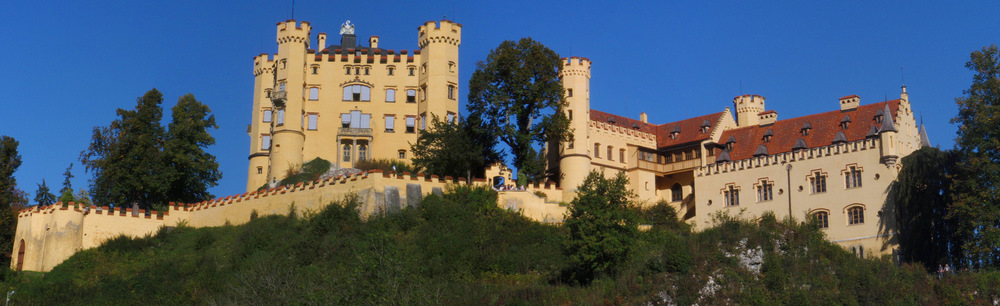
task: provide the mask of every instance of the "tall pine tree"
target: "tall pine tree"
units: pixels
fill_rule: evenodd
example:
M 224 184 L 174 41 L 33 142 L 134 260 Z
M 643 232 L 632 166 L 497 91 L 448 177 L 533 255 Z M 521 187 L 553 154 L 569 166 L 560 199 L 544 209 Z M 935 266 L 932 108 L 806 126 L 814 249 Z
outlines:
M 44 206 L 51 205 L 55 203 L 56 199 L 55 195 L 51 192 L 44 179 L 43 179 L 41 184 L 38 184 L 38 188 L 36 192 L 35 201 L 37 205 Z
M 166 196 L 173 170 L 164 161 L 163 151 L 166 133 L 160 123 L 162 116 L 162 94 L 154 88 L 138 99 L 135 110 L 117 109 L 118 118 L 106 127 L 94 127 L 91 145 L 81 156 L 81 160 L 88 171 L 94 173 L 91 194 L 94 203 L 108 204 L 120 207 L 128 207 L 135 205 L 146 210 L 164 205 L 167 200 Z
M 956 99 L 960 113 L 951 122 L 959 125 L 956 148 L 961 155 L 960 170 L 961 174 L 955 181 L 955 199 L 950 208 L 950 217 L 959 220 L 956 234 L 963 238 L 962 246 L 964 257 L 961 263 L 977 268 L 1000 268 L 1000 146 L 998 142 L 1000 138 L 1000 54 L 996 44 L 971 53 L 971 59 L 965 66 L 975 72 L 972 85 L 964 91 L 965 96 Z
M 208 132 L 208 128 L 218 128 L 214 116 L 208 106 L 195 99 L 192 94 L 186 94 L 178 100 L 177 104 L 172 108 L 172 121 L 169 125 L 166 141 L 165 151 L 166 161 L 174 169 L 167 195 L 168 200 L 189 203 L 210 199 L 214 196 L 207 191 L 209 187 L 216 186 L 222 175 L 218 169 L 219 165 L 214 156 L 204 151 L 205 147 L 215 144 L 215 140 Z

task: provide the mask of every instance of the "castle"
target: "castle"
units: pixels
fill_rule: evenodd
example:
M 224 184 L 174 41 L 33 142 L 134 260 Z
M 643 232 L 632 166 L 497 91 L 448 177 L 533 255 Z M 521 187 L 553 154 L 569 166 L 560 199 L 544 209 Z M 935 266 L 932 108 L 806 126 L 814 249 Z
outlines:
M 261 54 L 253 58 L 254 87 L 252 120 L 247 130 L 251 140 L 247 186 L 247 191 L 256 190 L 269 181 L 282 180 L 288 172 L 317 157 L 332 161 L 338 166 L 350 168 L 358 161 L 374 159 L 410 160 L 409 144 L 417 142 L 418 129 L 423 129 L 434 117 L 450 121 L 457 119 L 459 90 L 458 77 L 458 49 L 460 45 L 462 25 L 446 20 L 438 22 L 429 21 L 418 27 L 419 49 L 410 52 L 379 48 L 379 36 L 371 36 L 365 47 L 358 42 L 354 26 L 348 21 L 341 27 L 339 45 L 326 45 L 327 33 L 318 33 L 315 47 L 311 48 L 311 27 L 309 23 L 290 20 L 277 23 L 278 53 L 273 55 Z
M 732 100 L 734 112 L 728 107 L 719 112 L 662 124 L 649 123 L 646 113 L 641 113 L 638 120 L 590 109 L 589 98 L 590 59 L 574 57 L 563 61 L 562 77 L 568 105 L 565 111 L 574 132 L 570 141 L 548 147 L 559 151 L 549 155 L 549 172 L 558 174 L 565 200 L 573 197 L 575 189 L 593 169 L 609 177 L 623 170 L 627 174 L 633 191 L 643 203 L 666 202 L 675 207 L 683 219 L 699 230 L 711 226 L 713 216 L 722 213 L 754 218 L 771 211 L 779 220 L 790 215 L 797 220 L 816 219 L 831 240 L 861 255 L 891 253 L 895 247 L 892 215 L 884 209 L 891 204 L 890 187 L 901 168 L 899 159 L 928 144 L 925 131 L 916 125 L 905 85 L 899 99 L 862 105 L 857 94 L 830 100 L 831 111 L 778 121 L 778 112 L 765 109 L 765 97 L 758 95 L 740 95 Z
M 758 95 L 735 96 L 732 109 L 668 123 L 652 124 L 644 112 L 635 119 L 590 109 L 590 59 L 574 57 L 563 60 L 561 74 L 567 104 L 565 111 L 573 131 L 569 141 L 547 145 L 550 182 L 499 193 L 498 205 L 541 222 L 561 224 L 577 187 L 593 169 L 609 177 L 624 170 L 638 201 L 644 205 L 664 201 L 675 207 L 683 220 L 700 230 L 713 225 L 713 216 L 722 213 L 753 218 L 772 211 L 777 218 L 815 219 L 833 241 L 862 256 L 891 253 L 895 247 L 893 221 L 884 209 L 890 206 L 890 187 L 901 167 L 899 159 L 928 144 L 925 131 L 916 124 L 905 86 L 898 99 L 861 105 L 858 95 L 843 96 L 831 111 L 778 121 L 778 112 L 765 109 L 765 98 Z M 344 168 L 370 158 L 410 160 L 409 144 L 416 141 L 417 131 L 435 116 L 449 121 L 458 119 L 458 52 L 462 25 L 445 20 L 427 22 L 418 27 L 419 50 L 397 52 L 379 48 L 378 36 L 370 36 L 368 47 L 358 46 L 353 25 L 342 25 L 340 45 L 326 46 L 326 33 L 317 34 L 319 49 L 310 49 L 311 25 L 290 20 L 277 24 L 278 54 L 254 56 L 254 90 L 247 192 L 198 203 L 173 203 L 163 212 L 58 203 L 50 206 L 29 208 L 19 212 L 10 267 L 17 270 L 48 271 L 78 251 L 94 247 L 117 235 L 144 236 L 166 226 L 217 226 L 247 223 L 253 215 L 286 214 L 293 207 L 301 211 L 315 211 L 350 194 L 361 202 L 361 215 L 370 216 L 416 206 L 422 197 L 464 183 L 466 179 L 421 174 L 369 172 L 259 190 L 265 183 L 283 178 L 291 170 L 318 156 Z M 486 169 L 486 177 L 510 177 L 510 171 L 498 164 Z M 492 185 L 485 178 L 476 178 L 468 185 Z

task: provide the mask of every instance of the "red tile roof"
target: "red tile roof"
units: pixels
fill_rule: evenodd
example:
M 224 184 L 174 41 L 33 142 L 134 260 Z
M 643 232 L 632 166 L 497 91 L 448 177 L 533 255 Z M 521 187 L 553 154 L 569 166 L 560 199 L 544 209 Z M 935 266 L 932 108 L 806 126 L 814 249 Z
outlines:
M 864 139 L 872 125 L 879 126 L 873 117 L 888 104 L 894 118 L 897 112 L 900 101 L 894 100 L 885 102 L 863 105 L 853 110 L 842 111 L 838 110 L 778 121 L 771 125 L 760 126 L 756 125 L 724 131 L 720 140 L 722 145 L 732 136 L 736 141 L 729 155 L 733 161 L 751 158 L 761 144 L 766 145 L 768 153 L 772 155 L 791 151 L 798 138 L 803 138 L 809 148 L 831 145 L 837 133 L 843 131 L 848 142 Z M 842 129 L 841 122 L 845 115 L 849 115 L 851 119 L 847 129 Z M 765 143 L 762 138 L 767 130 L 773 130 L 773 135 L 769 142 Z M 807 136 L 801 135 L 801 129 L 808 122 L 812 128 Z M 721 153 L 721 149 L 716 148 L 716 154 Z
M 662 148 L 670 146 L 705 140 L 709 138 L 712 130 L 716 127 L 723 112 L 718 112 L 675 122 L 660 124 L 655 127 L 658 148 Z M 701 127 L 707 119 L 710 124 L 709 131 L 702 133 Z M 676 127 L 680 127 L 680 132 L 675 139 L 671 139 L 670 134 Z
M 653 125 L 629 118 L 591 109 L 590 114 L 590 118 L 592 121 L 596 121 L 614 125 L 631 129 L 638 126 L 637 130 L 648 133 L 653 133 Z

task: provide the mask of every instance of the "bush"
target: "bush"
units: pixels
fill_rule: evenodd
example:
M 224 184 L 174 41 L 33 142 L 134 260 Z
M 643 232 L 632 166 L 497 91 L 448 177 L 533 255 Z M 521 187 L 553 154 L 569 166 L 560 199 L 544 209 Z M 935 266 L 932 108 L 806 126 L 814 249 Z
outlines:
M 395 166 L 395 172 L 401 173 L 406 172 L 415 173 L 419 171 L 410 165 L 399 160 L 377 159 L 370 160 L 364 160 L 355 162 L 355 168 L 363 171 L 367 171 L 377 169 L 381 170 L 385 173 L 393 172 L 393 167 Z

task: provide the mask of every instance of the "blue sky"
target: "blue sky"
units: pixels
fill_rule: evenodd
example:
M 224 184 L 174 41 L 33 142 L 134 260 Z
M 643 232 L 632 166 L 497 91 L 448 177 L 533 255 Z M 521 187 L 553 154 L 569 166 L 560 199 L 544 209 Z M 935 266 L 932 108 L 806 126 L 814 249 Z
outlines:
M 378 34 L 382 48 L 416 50 L 416 27 L 426 21 L 447 18 L 463 24 L 459 75 L 465 85 L 479 60 L 502 41 L 531 36 L 564 56 L 582 56 L 592 59 L 591 108 L 636 118 L 644 110 L 655 124 L 723 110 L 741 92 L 766 96 L 766 108 L 779 111 L 779 119 L 838 109 L 837 98 L 858 93 L 863 104 L 898 98 L 904 78 L 919 120 L 923 118 L 932 143 L 943 148 L 953 148 L 956 127 L 948 121 L 958 113 L 954 101 L 971 82 L 972 73 L 963 66 L 972 51 L 1000 42 L 1000 1 L 920 1 L 891 3 L 879 1 L 777 1 L 764 4 L 756 1 L 708 1 L 695 3 L 603 1 L 296 1 L 294 19 L 311 22 L 314 35 L 326 31 L 334 42 L 341 23 L 351 19 L 360 38 Z M 0 134 L 17 138 L 24 163 L 15 174 L 20 187 L 32 196 L 43 178 L 57 191 L 66 167 L 74 162 L 74 188 L 85 187 L 90 176 L 78 162 L 79 153 L 87 147 L 93 126 L 105 126 L 115 118 L 115 108 L 134 108 L 136 98 L 155 86 L 165 94 L 165 119 L 179 96 L 190 92 L 213 109 L 220 129 L 211 131 L 218 143 L 207 150 L 216 156 L 224 177 L 212 191 L 217 197 L 244 192 L 249 139 L 246 133 L 252 99 L 252 55 L 276 52 L 275 23 L 292 17 L 291 1 L 112 1 L 7 1 L 0 13 L 0 57 L 5 59 L 0 77 L 4 115 L 0 123 Z

